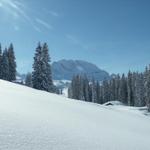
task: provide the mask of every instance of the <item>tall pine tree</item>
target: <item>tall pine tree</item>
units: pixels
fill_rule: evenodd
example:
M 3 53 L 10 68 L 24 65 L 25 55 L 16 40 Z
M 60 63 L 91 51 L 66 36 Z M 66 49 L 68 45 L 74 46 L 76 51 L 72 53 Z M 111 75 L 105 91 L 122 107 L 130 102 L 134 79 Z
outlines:
M 55 92 L 54 89 L 52 78 L 52 74 L 50 62 L 51 62 L 49 54 L 49 51 L 47 43 L 44 43 L 42 50 L 42 69 L 41 67 L 42 73 L 42 79 L 43 79 L 41 84 L 42 84 L 43 89 L 46 91 L 51 92 Z
M 29 87 L 30 87 L 34 86 L 32 84 L 32 74 L 30 73 L 29 72 L 26 76 L 25 81 L 25 85 Z
M 48 47 L 46 43 L 45 42 L 43 46 L 41 46 L 41 45 L 39 42 L 38 47 L 37 46 L 34 58 L 33 70 L 32 77 L 33 88 L 46 91 L 51 92 L 55 92 L 54 89 L 53 83 L 52 80 L 52 75 L 50 61 L 50 57 L 48 51 Z
M 9 49 L 8 47 L 8 51 L 7 54 L 8 52 L 8 57 L 9 71 L 9 75 L 8 79 L 9 81 L 13 81 L 16 80 L 16 71 L 17 73 L 16 68 L 16 63 L 15 58 L 16 60 L 14 52 L 13 44 L 10 44 Z
M 2 48 L 0 43 L 0 79 L 2 79 Z
M 2 67 L 2 71 L 1 69 L 2 73 L 1 71 L 2 75 L 2 79 L 7 80 L 9 80 L 9 66 L 8 53 L 7 48 L 5 48 L 5 49 L 2 56 L 2 65 L 1 63 Z
M 41 90 L 42 88 L 41 84 L 42 80 L 42 75 L 41 77 L 42 69 L 41 71 L 42 63 L 42 48 L 40 43 L 38 43 L 38 46 L 37 46 L 34 58 L 33 68 L 32 77 L 33 88 Z

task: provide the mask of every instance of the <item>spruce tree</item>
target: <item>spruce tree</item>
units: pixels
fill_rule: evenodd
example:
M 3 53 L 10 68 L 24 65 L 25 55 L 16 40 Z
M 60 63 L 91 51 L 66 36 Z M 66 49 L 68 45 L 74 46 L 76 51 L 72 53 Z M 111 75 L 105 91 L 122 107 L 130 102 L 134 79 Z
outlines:
M 42 79 L 43 79 L 41 84 L 42 84 L 43 91 L 44 90 L 50 92 L 55 92 L 54 85 L 53 87 L 52 74 L 50 62 L 52 61 L 50 59 L 48 46 L 45 42 L 42 49 L 42 67 L 41 69 L 42 73 L 41 71 L 42 75 Z
M 91 92 L 92 96 L 92 102 L 95 103 L 97 102 L 97 98 L 96 87 L 96 83 L 94 79 L 92 79 L 91 87 L 92 93 Z
M 132 74 L 129 70 L 127 82 L 128 98 L 128 105 L 130 106 L 134 106 L 133 94 L 133 90 L 132 85 L 133 87 L 132 82 Z
M 100 93 L 100 86 L 99 81 L 96 81 L 96 103 L 97 103 L 101 104 Z
M 128 94 L 127 89 L 127 83 L 125 75 L 123 74 L 121 78 L 119 92 L 119 99 L 122 103 L 127 104 L 127 98 Z
M 0 79 L 2 79 L 2 52 L 1 43 L 0 46 Z
M 114 78 L 113 77 L 110 81 L 110 100 L 112 101 L 116 100 L 116 79 Z
M 72 89 L 73 99 L 82 100 L 82 93 L 81 89 L 82 91 L 81 86 L 81 79 L 80 75 L 76 75 L 76 77 L 75 75 L 72 81 Z
M 142 73 L 136 75 L 135 86 L 135 101 L 134 99 L 135 103 L 135 106 L 140 107 L 145 106 L 144 95 L 144 78 Z
M 38 47 L 37 46 L 34 58 L 33 70 L 32 77 L 33 88 L 46 91 L 51 92 L 56 92 L 54 91 L 55 89 L 53 85 L 52 78 L 52 77 L 50 61 L 50 57 L 48 51 L 48 47 L 46 43 L 45 42 L 43 46 L 41 46 L 41 45 L 39 42 Z
M 108 80 L 104 80 L 103 83 L 103 103 L 110 101 L 110 90 L 109 81 Z
M 148 71 L 146 85 L 146 102 L 148 109 L 149 113 L 150 111 L 150 67 L 149 65 Z
M 144 84 L 144 102 L 147 103 L 148 97 L 148 90 L 149 90 L 147 86 L 149 74 L 149 70 L 147 66 L 146 67 L 144 73 L 143 77 L 144 75 L 144 82 L 143 80 Z
M 17 73 L 16 68 L 16 63 L 15 58 L 16 60 L 14 52 L 13 44 L 10 44 L 9 48 L 8 49 L 8 56 L 9 70 L 9 75 L 8 79 L 9 81 L 13 81 L 16 80 L 16 71 Z
M 29 73 L 26 75 L 25 84 L 25 85 L 29 87 L 33 87 L 32 82 L 32 75 L 33 74 Z
M 120 75 L 118 74 L 115 79 L 115 100 L 119 100 L 119 96 L 120 82 Z
M 37 46 L 34 58 L 33 68 L 32 77 L 33 88 L 37 89 L 42 90 L 42 85 L 41 84 L 43 79 L 42 78 L 42 48 L 40 43 L 38 43 L 38 46 Z
M 9 80 L 9 66 L 8 53 L 7 48 L 5 48 L 5 49 L 2 56 L 2 79 L 7 80 Z
M 86 75 L 84 75 L 83 78 L 83 88 L 84 100 L 86 101 L 90 101 L 89 98 L 89 81 Z
M 100 85 L 100 95 L 99 104 L 103 104 L 104 102 L 103 96 L 104 94 L 103 95 L 104 90 L 103 92 L 103 87 L 104 86 Z

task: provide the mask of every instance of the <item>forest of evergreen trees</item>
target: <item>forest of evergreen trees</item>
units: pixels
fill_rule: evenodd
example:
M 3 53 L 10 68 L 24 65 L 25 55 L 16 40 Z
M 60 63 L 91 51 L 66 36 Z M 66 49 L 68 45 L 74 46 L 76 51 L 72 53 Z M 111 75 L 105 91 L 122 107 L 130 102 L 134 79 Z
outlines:
M 51 68 L 50 61 L 50 59 L 48 46 L 45 42 L 42 46 L 39 42 L 35 52 L 33 67 L 33 72 L 26 75 L 25 85 L 32 87 L 36 89 L 42 90 L 50 92 L 57 92 L 57 88 L 53 85 Z M 1 44 L 0 47 L 0 79 L 7 80 L 7 81 L 16 82 L 16 73 L 17 75 L 16 66 L 16 61 L 13 44 L 10 44 L 10 46 L 2 51 Z M 20 84 L 24 84 L 23 82 Z
M 2 52 L 1 44 L 0 47 L 0 79 L 6 80 L 9 81 L 15 81 L 16 79 L 16 64 L 14 51 L 13 44 L 9 44 L 11 45 L 7 48 L 5 48 Z
M 96 80 L 89 81 L 86 75 L 77 75 L 73 77 L 71 84 L 69 88 L 68 93 L 69 98 L 91 102 L 101 104 L 105 103 L 109 101 L 120 101 L 126 105 L 131 106 L 135 106 L 139 107 L 148 105 L 148 109 L 150 112 L 150 67 L 146 67 L 144 73 L 133 72 L 129 71 L 128 75 L 126 77 L 124 73 L 121 77 L 119 74 L 114 76 L 109 80 L 104 80 L 103 82 L 95 81 Z
M 133 72 L 129 71 L 128 75 L 122 74 L 122 76 L 118 75 L 114 75 L 110 80 L 105 80 L 102 82 L 96 81 L 93 79 L 92 81 L 88 79 L 86 75 L 77 75 L 73 77 L 71 84 L 68 90 L 68 97 L 79 100 L 102 104 L 111 101 L 120 101 L 126 105 L 139 107 L 147 105 L 149 112 L 150 110 L 150 66 L 145 69 L 144 73 Z M 26 75 L 25 84 L 30 87 L 41 90 L 54 93 L 58 93 L 59 90 L 54 86 L 52 78 L 51 63 L 48 46 L 45 42 L 44 44 L 39 43 L 35 51 L 33 66 L 33 72 Z M 0 44 L 0 79 L 6 80 L 12 82 L 16 80 L 16 61 L 13 44 L 9 44 L 11 45 L 3 50 L 2 49 Z

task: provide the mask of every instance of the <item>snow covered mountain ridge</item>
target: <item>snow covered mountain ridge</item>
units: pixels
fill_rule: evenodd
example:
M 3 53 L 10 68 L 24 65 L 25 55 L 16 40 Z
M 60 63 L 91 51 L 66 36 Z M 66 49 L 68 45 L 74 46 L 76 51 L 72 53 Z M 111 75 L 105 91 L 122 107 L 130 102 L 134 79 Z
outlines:
M 110 78 L 109 74 L 105 71 L 100 69 L 95 65 L 91 63 L 81 60 L 67 60 L 63 59 L 65 60 L 61 60 L 53 63 L 52 66 L 53 79 L 56 80 L 71 80 L 74 75 L 81 74 L 85 74 L 89 77 L 88 78 L 92 79 L 93 78 L 97 80 L 101 81 L 105 79 L 109 79 Z
M 119 106 L 114 107 L 112 106 L 104 106 L 96 104 L 81 101 L 73 100 L 43 91 L 37 90 L 23 86 L 12 83 L 6 81 L 0 80 L 0 149 L 3 150 L 47 150 L 53 149 L 54 150 L 101 150 L 149 150 L 150 128 L 150 120 L 149 116 L 143 115 L 140 111 L 136 110 L 137 113 L 133 113 L 133 109 L 132 112 L 129 107 Z

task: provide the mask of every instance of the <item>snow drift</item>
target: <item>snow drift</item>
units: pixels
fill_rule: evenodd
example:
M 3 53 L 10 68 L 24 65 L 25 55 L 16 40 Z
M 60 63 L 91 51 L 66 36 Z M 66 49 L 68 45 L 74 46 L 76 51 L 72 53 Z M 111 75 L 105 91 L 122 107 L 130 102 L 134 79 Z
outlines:
M 129 111 L 124 111 L 103 106 L 95 104 L 87 103 L 80 101 L 71 100 L 54 94 L 50 94 L 46 92 L 35 90 L 30 88 L 0 80 L 0 149 L 3 150 L 149 150 L 150 136 L 150 118 L 139 113 L 133 113 Z

